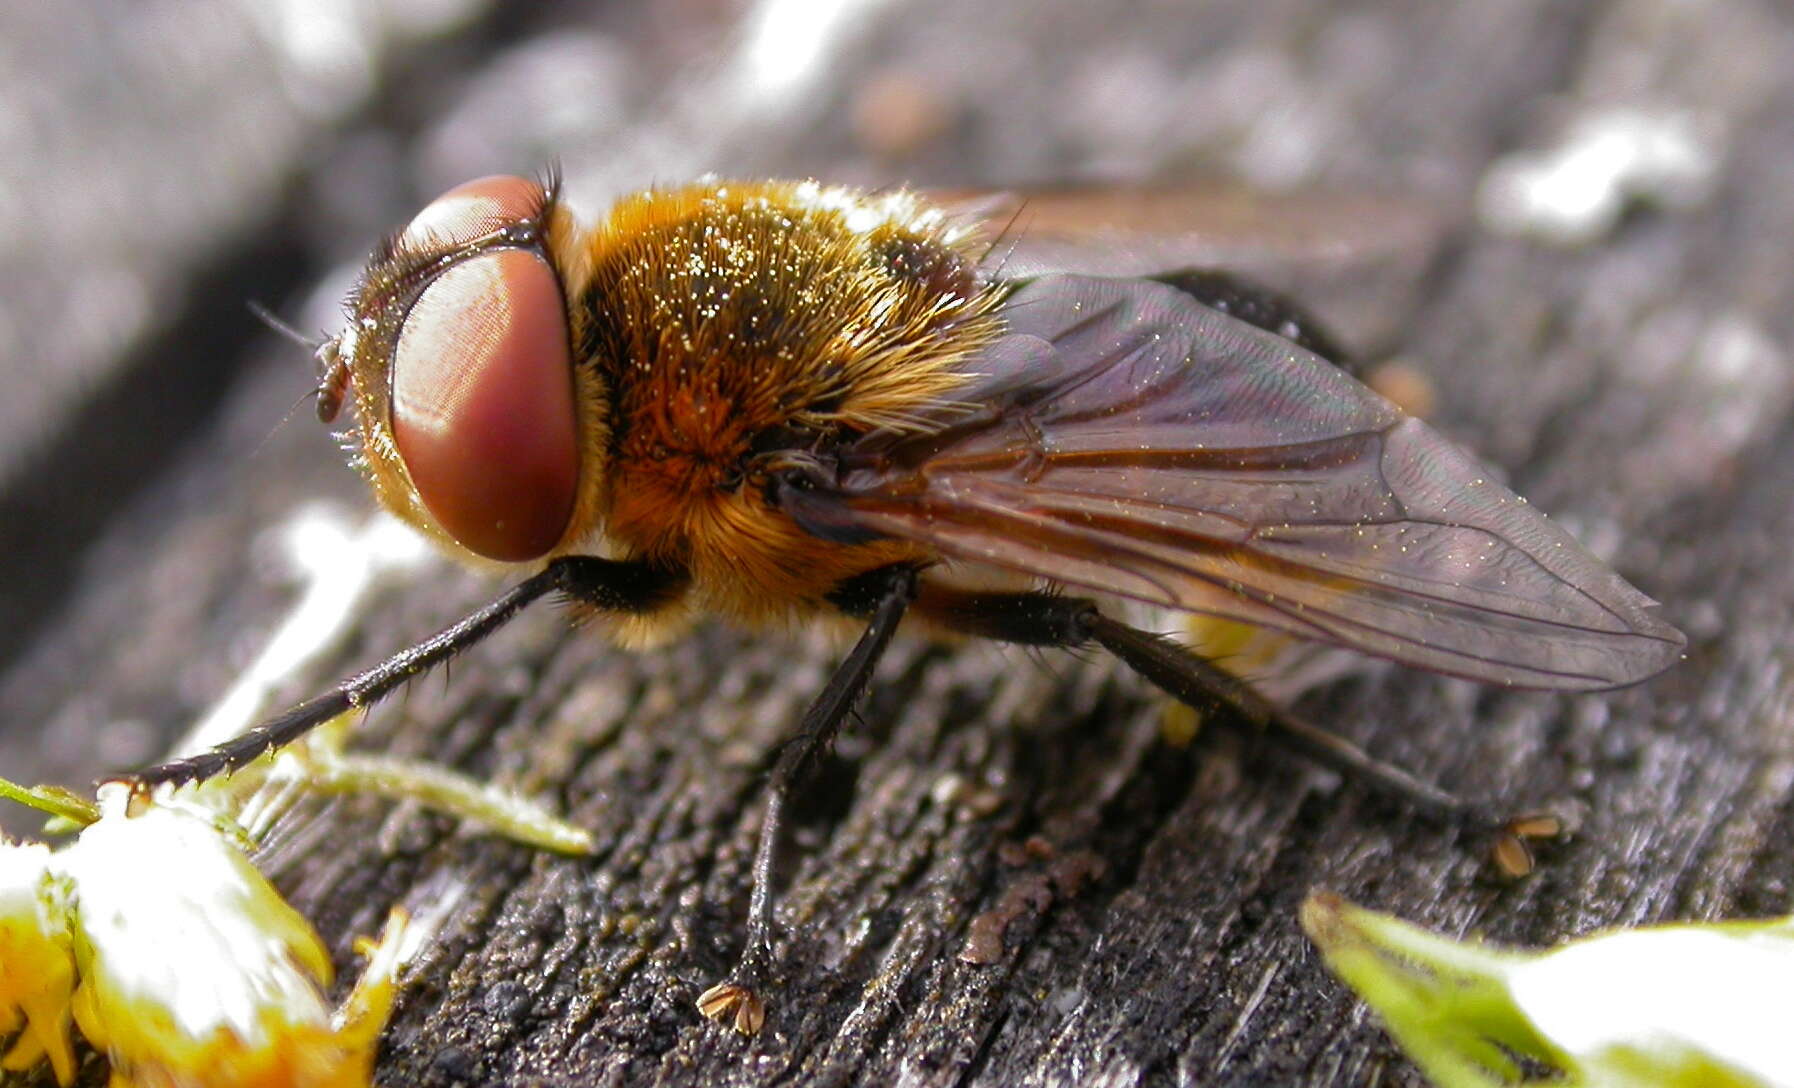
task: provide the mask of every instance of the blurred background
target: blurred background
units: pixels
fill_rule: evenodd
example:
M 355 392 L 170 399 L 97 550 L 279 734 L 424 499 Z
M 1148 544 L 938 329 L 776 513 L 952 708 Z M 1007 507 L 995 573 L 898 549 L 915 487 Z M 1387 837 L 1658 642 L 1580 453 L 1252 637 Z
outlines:
M 1510 764 L 1545 746 L 1674 782 L 1679 804 L 1728 806 L 1766 836 L 1794 771 L 1786 743 L 1757 729 L 1784 716 L 1789 474 L 1794 203 L 1794 27 L 1781 0 L 1505 0 L 1501 3 L 1283 0 L 626 0 L 505 4 L 467 0 L 98 0 L 0 6 L 0 773 L 72 782 L 154 756 L 253 656 L 289 590 L 267 533 L 303 503 L 371 504 L 311 415 L 311 360 L 249 314 L 259 301 L 308 335 L 335 329 L 342 296 L 371 244 L 441 190 L 477 175 L 561 166 L 572 201 L 593 213 L 621 192 L 702 175 L 807 176 L 868 186 L 1025 187 L 1081 183 L 1226 183 L 1268 194 L 1374 196 L 1389 221 L 1346 210 L 1305 249 L 1335 283 L 1306 296 L 1371 359 L 1399 359 L 1425 375 L 1437 425 L 1513 473 L 1517 485 L 1653 594 L 1692 635 L 1694 661 L 1645 702 L 1635 730 L 1603 732 L 1607 703 L 1504 717 L 1463 750 L 1435 757 L 1417 735 L 1411 767 Z M 1692 900 L 1632 895 L 1623 881 L 1584 920 L 1617 920 L 1773 901 L 1772 873 L 1753 883 L 1743 863 Z M 1184 1070 L 1222 1069 L 1230 1057 L 1211 1036 L 1203 1049 L 1176 1043 Z M 1689 858 L 1713 830 L 1693 816 L 1665 856 Z

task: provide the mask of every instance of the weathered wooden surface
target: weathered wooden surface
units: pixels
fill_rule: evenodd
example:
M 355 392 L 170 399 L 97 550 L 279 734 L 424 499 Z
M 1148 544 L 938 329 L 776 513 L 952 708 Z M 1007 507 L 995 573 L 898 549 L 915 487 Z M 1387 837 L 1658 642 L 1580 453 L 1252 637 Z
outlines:
M 341 955 L 392 906 L 456 902 L 391 1025 L 381 1071 L 386 1084 L 797 1083 L 1411 1083 L 1416 1077 L 1298 934 L 1294 908 L 1316 886 L 1444 930 L 1539 944 L 1612 924 L 1785 912 L 1794 866 L 1794 739 L 1786 648 L 1794 609 L 1794 370 L 1787 355 L 1794 267 L 1794 28 L 1773 0 L 1701 7 L 1662 0 L 1306 3 L 1089 5 L 908 0 L 858 15 L 827 46 L 840 62 L 781 91 L 752 80 L 746 26 L 706 5 L 547 6 L 383 53 L 385 81 L 365 104 L 312 114 L 312 143 L 286 152 L 287 181 L 210 194 L 223 237 L 151 236 L 120 256 L 195 289 L 153 294 L 162 338 L 133 338 L 4 453 L 0 774 L 72 781 L 151 756 L 243 667 L 288 602 L 265 532 L 307 500 L 367 503 L 307 414 L 276 426 L 308 381 L 306 361 L 240 322 L 244 297 L 317 279 L 440 187 L 556 154 L 586 198 L 705 170 L 947 184 L 1204 172 L 1416 193 L 1450 223 L 1420 287 L 1329 313 L 1376 351 L 1398 351 L 1434 377 L 1440 427 L 1483 453 L 1655 597 L 1692 637 L 1686 663 L 1643 689 L 1573 700 L 1495 690 L 1375 668 L 1310 694 L 1302 706 L 1390 759 L 1462 792 L 1520 801 L 1571 795 L 1590 813 L 1582 834 L 1519 887 L 1490 884 L 1468 847 L 1287 756 L 1215 732 L 1182 751 L 1158 740 L 1159 701 L 1099 662 L 901 641 L 801 823 L 781 907 L 783 979 L 766 1032 L 750 1043 L 703 1025 L 691 1003 L 736 951 L 763 766 L 838 650 L 813 634 L 779 640 L 708 629 L 663 653 L 629 656 L 567 633 L 547 609 L 371 719 L 366 740 L 541 791 L 605 844 L 595 859 L 550 858 L 370 799 L 314 803 L 274 836 L 266 863 Z M 1567 125 L 1624 109 L 1681 112 L 1718 169 L 1707 197 L 1681 209 L 1640 208 L 1577 250 L 1494 237 L 1466 209 L 1501 155 L 1551 147 Z M 239 135 L 165 148 L 162 134 L 120 123 L 109 101 L 151 102 L 176 117 L 222 87 L 273 78 L 248 61 L 201 81 L 197 63 L 93 74 L 111 95 L 71 96 L 58 132 L 135 180 L 240 169 Z M 89 236 L 50 223 L 6 240 L 35 263 L 8 265 L 6 381 L 62 390 L 67 378 L 34 370 L 79 315 L 44 308 L 82 289 Z M 492 587 L 433 567 L 382 596 L 334 668 L 351 668 L 430 630 Z M 933 104 L 934 135 L 907 146 L 883 126 L 855 127 L 879 87 Z M 1019 901 L 996 964 L 961 963 L 977 917 Z M 14 55 L 48 67 L 84 63 L 79 33 L 28 49 Z M 8 186 L 26 206 L 82 181 L 50 169 Z M 1052 880 L 1084 851 L 1107 863 L 1096 880 L 1064 892 Z M 1037 835 L 1059 862 L 1018 849 Z

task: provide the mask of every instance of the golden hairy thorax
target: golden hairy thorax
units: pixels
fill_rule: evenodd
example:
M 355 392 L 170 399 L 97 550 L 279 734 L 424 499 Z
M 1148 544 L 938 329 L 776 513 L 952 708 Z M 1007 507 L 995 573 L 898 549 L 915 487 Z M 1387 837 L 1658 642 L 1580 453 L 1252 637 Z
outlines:
M 819 542 L 768 507 L 754 457 L 779 450 L 819 449 L 874 427 L 911 425 L 923 411 L 951 401 L 963 361 L 997 335 L 996 293 L 975 277 L 976 244 L 959 236 L 943 215 L 906 193 L 867 195 L 805 183 L 717 183 L 627 197 L 586 239 L 567 276 L 576 359 L 599 374 L 610 404 L 603 530 L 618 553 L 688 569 L 704 605 L 747 617 L 823 596 L 839 579 L 891 562 L 924 557 L 913 544 L 882 542 L 850 547 Z

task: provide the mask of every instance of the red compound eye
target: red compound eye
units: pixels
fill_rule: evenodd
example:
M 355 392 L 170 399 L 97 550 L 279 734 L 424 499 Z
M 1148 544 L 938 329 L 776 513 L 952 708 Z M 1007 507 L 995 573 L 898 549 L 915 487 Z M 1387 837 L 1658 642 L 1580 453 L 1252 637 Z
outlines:
M 428 285 L 407 315 L 394 351 L 392 366 L 392 428 L 398 451 L 425 506 L 445 531 L 469 551 L 499 561 L 523 561 L 543 557 L 564 535 L 576 499 L 580 459 L 567 328 L 559 286 L 553 271 L 538 254 L 524 249 L 498 249 L 457 262 Z M 438 239 L 459 235 L 452 216 L 437 215 L 434 204 L 411 224 L 446 218 L 447 227 L 431 227 Z M 498 181 L 529 185 L 516 179 L 487 179 L 452 191 L 443 201 Z
M 418 213 L 399 236 L 401 245 L 417 248 L 429 245 L 461 245 L 536 215 L 542 209 L 544 194 L 541 185 L 520 176 L 493 175 L 464 183 L 439 196 Z

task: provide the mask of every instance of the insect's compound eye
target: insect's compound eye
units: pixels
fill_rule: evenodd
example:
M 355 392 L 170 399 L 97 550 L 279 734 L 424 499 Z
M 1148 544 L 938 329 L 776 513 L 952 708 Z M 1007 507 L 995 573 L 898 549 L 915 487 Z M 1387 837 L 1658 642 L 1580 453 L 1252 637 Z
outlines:
M 410 221 L 398 238 L 400 246 L 416 248 L 464 244 L 538 215 L 544 203 L 543 189 L 538 183 L 518 176 L 496 175 L 469 181 L 449 190 L 432 201 Z
M 557 277 L 541 255 L 529 249 L 505 248 L 480 252 L 449 267 L 426 286 L 404 321 L 392 358 L 392 429 L 397 448 L 421 500 L 444 530 L 470 551 L 497 561 L 525 561 L 543 556 L 560 540 L 570 520 L 577 492 L 580 460 L 567 324 Z

